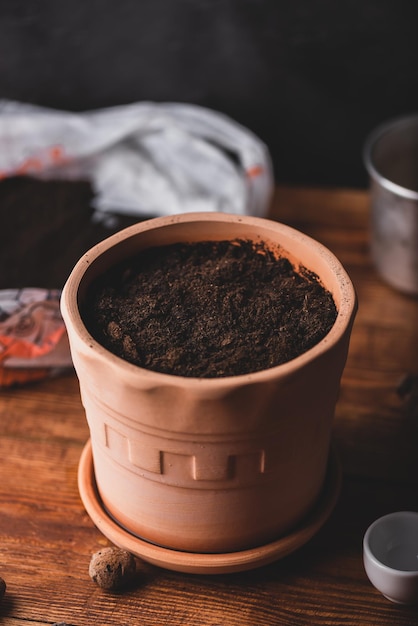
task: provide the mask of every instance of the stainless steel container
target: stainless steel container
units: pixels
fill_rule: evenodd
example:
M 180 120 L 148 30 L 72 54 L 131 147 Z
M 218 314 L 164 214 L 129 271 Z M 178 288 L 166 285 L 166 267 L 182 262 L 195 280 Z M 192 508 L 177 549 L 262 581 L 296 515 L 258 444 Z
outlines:
M 371 217 L 371 252 L 374 263 L 378 272 L 387 283 L 405 293 L 418 294 L 418 114 L 389 121 L 372 132 L 365 142 L 363 158 L 370 177 Z

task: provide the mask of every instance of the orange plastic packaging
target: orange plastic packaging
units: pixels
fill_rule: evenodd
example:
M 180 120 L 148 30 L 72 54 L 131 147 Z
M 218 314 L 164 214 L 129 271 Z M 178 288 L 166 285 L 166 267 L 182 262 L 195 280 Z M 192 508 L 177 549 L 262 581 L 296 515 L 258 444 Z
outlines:
M 60 312 L 59 303 L 61 294 L 60 290 L 50 290 L 38 288 L 0 290 L 0 388 L 23 384 L 59 374 L 72 366 L 66 331 Z

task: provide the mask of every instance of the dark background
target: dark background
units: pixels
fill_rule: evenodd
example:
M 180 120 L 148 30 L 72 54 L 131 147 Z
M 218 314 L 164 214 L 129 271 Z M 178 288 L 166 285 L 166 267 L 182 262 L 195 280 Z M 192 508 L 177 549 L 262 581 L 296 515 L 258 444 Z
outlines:
M 0 0 L 0 96 L 70 110 L 83 110 L 145 100 L 191 102 L 223 111 L 255 132 L 267 143 L 273 158 L 277 182 L 322 185 L 365 186 L 367 182 L 361 155 L 363 140 L 372 128 L 386 119 L 418 110 L 418 3 L 413 0 L 101 0 Z

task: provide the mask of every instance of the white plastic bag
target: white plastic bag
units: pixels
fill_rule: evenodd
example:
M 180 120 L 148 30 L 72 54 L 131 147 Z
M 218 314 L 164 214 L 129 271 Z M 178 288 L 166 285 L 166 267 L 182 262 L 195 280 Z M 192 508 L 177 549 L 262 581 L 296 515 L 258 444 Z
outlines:
M 174 103 L 152 103 L 144 102 L 83 113 L 69 113 L 11 101 L 0 100 L 0 178 L 18 175 L 26 175 L 42 178 L 90 179 L 95 194 L 94 205 L 98 212 L 136 214 L 144 216 L 165 215 L 195 211 L 217 211 L 264 216 L 268 209 L 273 189 L 273 175 L 268 149 L 254 134 L 224 115 L 198 106 Z

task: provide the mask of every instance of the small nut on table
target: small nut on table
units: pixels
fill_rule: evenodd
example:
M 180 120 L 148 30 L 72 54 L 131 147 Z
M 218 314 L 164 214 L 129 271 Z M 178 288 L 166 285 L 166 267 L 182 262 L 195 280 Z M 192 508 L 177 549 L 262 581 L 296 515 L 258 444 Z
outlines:
M 106 590 L 119 590 L 128 585 L 132 580 L 137 572 L 136 561 L 134 555 L 124 550 L 114 547 L 104 548 L 93 554 L 89 567 L 89 574 L 92 579 L 97 585 Z

